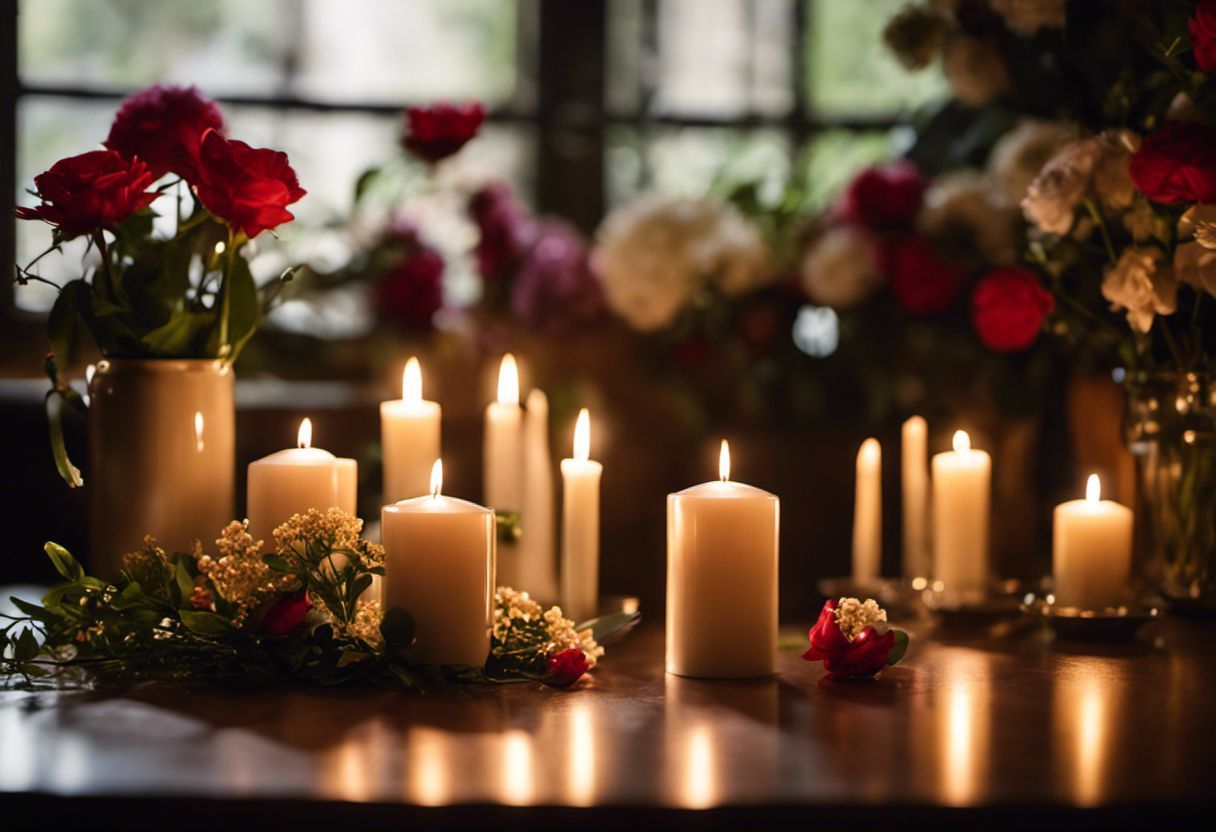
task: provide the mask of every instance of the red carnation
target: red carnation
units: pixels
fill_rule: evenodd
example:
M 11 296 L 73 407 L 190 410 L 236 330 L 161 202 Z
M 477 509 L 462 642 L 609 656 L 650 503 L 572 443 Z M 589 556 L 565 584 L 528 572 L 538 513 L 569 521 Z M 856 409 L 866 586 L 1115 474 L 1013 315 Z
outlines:
M 550 656 L 547 660 L 544 681 L 548 685 L 556 687 L 568 687 L 573 685 L 590 669 L 588 660 L 582 650 L 575 648 L 569 648 Z
M 433 249 L 415 239 L 403 238 L 407 251 L 398 263 L 380 279 L 374 288 L 374 301 L 382 316 L 409 330 L 428 331 L 432 328 L 434 314 L 443 306 L 443 291 L 442 284 L 445 265 L 440 255 Z
M 860 633 L 850 639 L 840 627 L 837 617 L 837 602 L 830 598 L 824 605 L 816 624 L 809 632 L 810 648 L 801 656 L 808 661 L 823 661 L 828 677 L 836 679 L 859 679 L 873 677 L 886 667 L 899 661 L 906 649 L 907 636 L 895 630 L 888 630 L 880 634 L 872 625 L 865 626 Z M 897 642 L 906 645 L 896 652 Z
M 154 85 L 126 99 L 116 114 L 105 146 L 129 158 L 137 157 L 146 163 L 157 179 L 171 171 L 192 182 L 197 178 L 198 158 L 203 134 L 209 129 L 223 129 L 223 118 L 215 102 L 201 96 L 196 88 Z
M 908 235 L 884 241 L 878 251 L 879 264 L 900 304 L 911 313 L 918 315 L 931 315 L 944 311 L 956 297 L 966 277 L 961 268 L 940 256 L 930 242 L 922 236 Z
M 231 227 L 242 232 L 249 238 L 295 218 L 285 207 L 302 198 L 307 192 L 301 188 L 284 152 L 267 149 L 254 148 L 243 142 L 226 139 L 214 129 L 209 129 L 202 138 L 198 181 L 194 183 L 196 193 L 203 206 Z
M 1195 63 L 1201 70 L 1208 71 L 1216 70 L 1216 0 L 1200 0 L 1196 3 L 1191 17 L 1188 21 L 1188 31 Z
M 276 636 L 288 635 L 296 630 L 304 621 L 312 605 L 306 589 L 295 593 L 281 596 L 269 605 L 262 616 L 258 628 L 267 635 Z
M 480 103 L 474 102 L 463 105 L 441 103 L 423 107 L 411 107 L 407 109 L 407 125 L 403 141 L 407 149 L 423 160 L 434 163 L 454 154 L 476 136 L 485 116 L 485 109 Z
M 68 239 L 114 226 L 155 200 L 158 194 L 144 190 L 155 180 L 143 161 L 125 158 L 112 150 L 97 150 L 59 160 L 47 171 L 34 178 L 41 204 L 33 208 L 17 207 L 17 218 L 42 220 L 58 228 L 64 237 Z
M 1129 163 L 1129 173 L 1134 185 L 1151 200 L 1161 203 L 1216 203 L 1216 130 L 1196 123 L 1167 121 L 1156 131 L 1145 138 L 1138 151 L 1133 154 Z
M 836 218 L 843 222 L 859 224 L 878 231 L 905 228 L 912 224 L 921 207 L 926 184 L 917 167 L 907 160 L 866 168 L 856 176 L 842 194 L 836 208 Z
M 994 270 L 979 281 L 972 295 L 972 318 L 975 331 L 982 342 L 996 352 L 1007 353 L 1026 349 L 1034 342 L 1041 329 L 1043 319 L 1054 308 L 1054 298 L 1041 284 L 1032 272 L 1018 267 L 1006 267 Z

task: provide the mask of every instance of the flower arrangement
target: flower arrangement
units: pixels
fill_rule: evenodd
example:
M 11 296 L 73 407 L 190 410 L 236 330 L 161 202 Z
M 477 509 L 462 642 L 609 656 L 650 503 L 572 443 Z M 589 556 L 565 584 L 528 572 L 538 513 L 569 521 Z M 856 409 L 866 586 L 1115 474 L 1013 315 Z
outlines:
M 384 575 L 384 549 L 362 537 L 362 521 L 337 509 L 314 511 L 296 515 L 275 530 L 272 551 L 248 534 L 246 522 L 231 522 L 207 553 L 197 541 L 190 552 L 167 552 L 148 537 L 140 549 L 126 556 L 121 577 L 113 584 L 89 576 L 64 548 L 49 542 L 45 550 L 65 582 L 51 590 L 39 605 L 13 599 L 23 616 L 0 616 L 0 673 L 35 678 L 79 668 L 101 679 L 211 679 L 254 677 L 277 682 L 327 685 L 391 681 L 417 691 L 441 682 L 537 681 L 564 688 L 577 682 L 605 653 L 599 641 L 632 628 L 637 614 L 608 615 L 577 626 L 556 607 L 544 610 L 525 594 L 503 586 L 496 593 L 491 653 L 486 668 L 427 667 L 411 661 L 407 652 L 414 638 L 414 622 L 406 609 L 381 607 L 380 601 L 369 597 L 375 577 Z
M 822 661 L 828 678 L 839 680 L 872 679 L 888 666 L 892 666 L 902 660 L 908 648 L 909 638 L 906 632 L 885 627 L 888 614 L 871 598 L 863 602 L 858 599 L 845 597 L 826 601 L 818 619 L 808 635 L 810 646 L 802 656 L 805 661 Z

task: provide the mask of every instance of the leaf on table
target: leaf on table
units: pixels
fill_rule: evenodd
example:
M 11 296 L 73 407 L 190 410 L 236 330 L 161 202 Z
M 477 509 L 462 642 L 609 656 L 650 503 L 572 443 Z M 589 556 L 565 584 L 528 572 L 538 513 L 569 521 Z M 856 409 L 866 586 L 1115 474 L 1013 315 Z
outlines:
M 637 625 L 641 618 L 640 611 L 626 612 L 621 611 L 596 617 L 576 625 L 576 630 L 581 631 L 587 629 L 592 630 L 592 637 L 598 642 L 602 642 L 611 637 L 620 638 L 626 635 Z
M 887 665 L 890 666 L 895 664 L 901 660 L 905 655 L 909 646 L 910 640 L 908 635 L 905 631 L 899 630 L 894 630 L 895 638 L 895 643 L 887 659 Z
M 236 631 L 232 624 L 226 619 L 213 613 L 202 611 L 180 610 L 178 614 L 186 627 L 195 632 L 205 635 L 219 637 L 231 635 Z

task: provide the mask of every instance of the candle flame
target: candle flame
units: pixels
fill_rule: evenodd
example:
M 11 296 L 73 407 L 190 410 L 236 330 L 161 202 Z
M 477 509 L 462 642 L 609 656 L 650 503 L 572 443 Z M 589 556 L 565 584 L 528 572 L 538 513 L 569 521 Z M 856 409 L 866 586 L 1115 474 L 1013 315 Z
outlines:
M 959 452 L 965 452 L 971 450 L 971 441 L 968 433 L 963 430 L 957 430 L 954 434 L 952 440 L 952 446 L 954 451 Z
M 508 353 L 503 356 L 501 363 L 498 384 L 497 401 L 502 404 L 509 404 L 518 405 L 520 400 L 519 391 L 519 376 L 516 361 L 512 354 Z
M 433 465 L 430 478 L 430 491 L 433 498 L 440 496 L 442 487 L 443 477 L 443 468 L 441 459 L 436 459 Z
M 204 417 L 202 411 L 196 411 L 194 415 L 194 427 L 196 442 L 196 452 L 201 453 L 205 450 L 204 433 Z
M 719 465 L 719 472 L 720 480 L 724 482 L 730 480 L 730 470 L 731 464 L 729 446 L 727 440 L 723 439 L 720 446 Z
M 590 420 L 588 408 L 581 408 L 577 418 L 573 442 L 573 458 L 580 461 L 587 461 L 590 457 Z
M 1097 474 L 1092 474 L 1088 477 L 1086 489 L 1086 498 L 1087 502 L 1094 503 L 1100 501 L 1101 493 L 1100 479 Z
M 306 417 L 302 421 L 298 430 L 297 441 L 297 447 L 302 449 L 311 448 L 313 430 L 311 420 Z
M 859 460 L 877 464 L 880 460 L 881 456 L 881 446 L 876 438 L 870 437 L 863 442 L 859 450 Z
M 403 373 L 402 386 L 402 398 L 406 403 L 416 404 L 422 402 L 422 380 L 419 361 L 416 357 L 410 357 L 406 363 Z

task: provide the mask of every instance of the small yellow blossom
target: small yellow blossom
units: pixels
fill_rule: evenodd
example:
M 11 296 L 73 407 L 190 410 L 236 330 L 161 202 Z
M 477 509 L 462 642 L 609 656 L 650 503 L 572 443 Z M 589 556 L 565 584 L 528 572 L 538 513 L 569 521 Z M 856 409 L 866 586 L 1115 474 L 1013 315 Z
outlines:
M 868 626 L 887 621 L 887 613 L 872 599 L 868 599 L 863 602 L 856 598 L 845 597 L 840 599 L 836 608 L 836 617 L 837 623 L 845 637 L 850 641 L 856 638 Z
M 278 574 L 262 561 L 262 541 L 254 540 L 247 530 L 248 520 L 230 522 L 216 542 L 219 557 L 202 554 L 201 545 L 196 544 L 193 550 L 200 573 L 208 579 L 219 594 L 237 609 L 232 618 L 238 626 L 245 620 L 249 613 L 268 597 L 291 588 L 295 580 L 292 576 Z M 204 600 L 196 590 L 199 601 Z
M 369 644 L 375 650 L 379 651 L 383 646 L 383 637 L 380 631 L 380 625 L 383 618 L 383 611 L 380 601 L 376 600 L 359 601 L 353 620 L 344 627 L 336 624 L 335 628 L 339 634 L 347 637 L 361 639 Z

